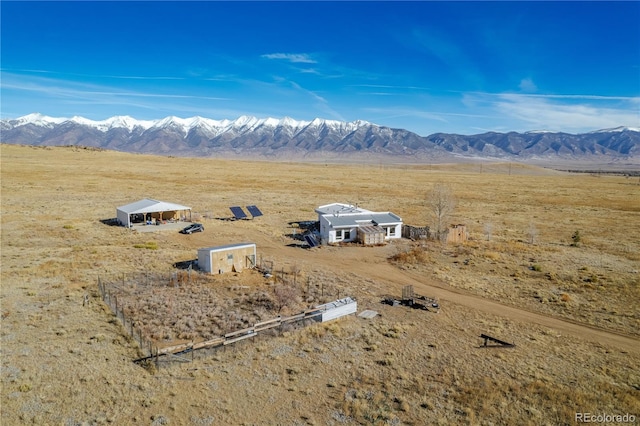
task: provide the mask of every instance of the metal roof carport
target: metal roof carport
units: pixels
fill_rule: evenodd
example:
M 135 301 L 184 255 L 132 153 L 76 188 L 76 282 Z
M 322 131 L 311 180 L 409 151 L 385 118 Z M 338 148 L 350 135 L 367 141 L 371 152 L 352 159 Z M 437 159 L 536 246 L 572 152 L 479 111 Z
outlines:
M 119 207 L 117 207 L 117 220 L 122 226 L 129 227 L 131 226 L 131 215 L 138 214 L 160 213 L 161 220 L 162 218 L 162 213 L 169 212 L 189 211 L 189 220 L 191 217 L 191 207 L 181 205 L 152 199 L 144 199 L 133 203 Z

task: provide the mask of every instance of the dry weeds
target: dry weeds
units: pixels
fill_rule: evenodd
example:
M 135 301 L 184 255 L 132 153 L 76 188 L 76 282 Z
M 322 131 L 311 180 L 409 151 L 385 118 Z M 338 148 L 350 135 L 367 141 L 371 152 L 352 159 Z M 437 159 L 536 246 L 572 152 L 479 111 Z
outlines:
M 67 148 L 36 148 L 1 145 L 1 205 L 2 424 L 439 424 L 570 424 L 576 412 L 640 415 L 639 349 L 599 341 L 588 329 L 566 334 L 528 320 L 527 311 L 540 312 L 629 334 L 638 331 L 638 265 L 640 249 L 640 186 L 621 176 L 570 175 L 534 167 L 514 165 L 411 166 L 266 163 L 156 157 Z M 349 294 L 358 297 L 359 309 L 376 309 L 381 315 L 369 321 L 355 317 L 240 343 L 233 348 L 197 352 L 193 362 L 164 365 L 154 374 L 132 363 L 139 349 L 97 294 L 97 277 L 144 272 L 173 274 L 173 263 L 193 259 L 197 248 L 240 241 L 256 241 L 262 261 L 273 261 L 275 274 L 295 275 L 307 304 Z M 472 240 L 461 246 L 400 242 L 383 247 L 325 247 L 310 251 L 298 247 L 289 222 L 314 219 L 313 208 L 332 201 L 348 201 L 372 209 L 391 209 L 411 225 L 426 225 L 425 195 L 434 182 L 448 182 L 459 201 L 452 221 L 468 224 Z M 115 215 L 115 208 L 145 196 L 190 205 L 205 224 L 205 233 L 188 236 L 172 233 L 140 234 L 99 222 Z M 412 279 L 427 289 L 452 288 L 528 309 L 490 313 L 463 300 L 448 296 L 438 314 L 379 304 L 382 294 L 400 294 L 401 286 Z M 218 285 L 220 300 L 209 300 L 212 316 L 235 309 L 240 323 L 258 318 L 261 309 L 239 310 L 250 302 L 263 303 L 258 285 L 243 294 L 229 288 L 246 286 L 251 277 L 243 272 Z M 197 284 L 189 291 L 194 314 L 172 332 L 205 333 L 214 323 L 198 302 L 212 295 Z M 229 216 L 228 205 L 258 204 L 266 216 L 252 221 L 227 222 L 215 218 Z M 512 349 L 480 348 L 482 332 L 516 343 Z M 172 291 L 159 292 L 150 311 L 169 310 Z M 582 236 L 578 247 L 570 246 L 576 229 Z M 535 244 L 530 244 L 531 223 L 537 231 Z M 386 261 L 395 255 L 396 269 Z M 492 223 L 488 239 L 485 224 Z

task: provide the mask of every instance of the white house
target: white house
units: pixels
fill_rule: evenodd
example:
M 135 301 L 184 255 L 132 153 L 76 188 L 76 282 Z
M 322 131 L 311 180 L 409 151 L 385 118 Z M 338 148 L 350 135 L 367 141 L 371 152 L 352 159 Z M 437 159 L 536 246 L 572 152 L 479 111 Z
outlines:
M 375 212 L 351 205 L 339 203 L 334 203 L 321 206 L 316 209 L 320 226 L 320 237 L 324 243 L 334 243 L 354 241 L 358 240 L 366 244 L 372 241 L 379 241 L 375 238 L 368 238 L 373 234 L 381 235 L 383 240 L 401 238 L 402 224 L 402 218 L 390 212 Z

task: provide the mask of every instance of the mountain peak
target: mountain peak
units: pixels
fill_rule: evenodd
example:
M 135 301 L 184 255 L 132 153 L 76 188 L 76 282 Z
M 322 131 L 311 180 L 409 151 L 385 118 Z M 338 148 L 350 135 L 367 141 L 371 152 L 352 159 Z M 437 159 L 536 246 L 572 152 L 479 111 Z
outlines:
M 33 113 L 20 117 L 14 120 L 18 125 L 24 125 L 31 124 L 41 126 L 50 126 L 59 124 L 67 120 L 66 118 L 57 118 L 51 117 L 38 113 Z
M 640 128 L 628 127 L 622 126 L 618 126 L 620 127 L 597 130 L 589 133 L 615 133 L 628 131 L 631 132 L 640 132 Z
M 299 127 L 301 123 L 302 122 L 297 121 L 290 117 L 286 116 L 280 120 L 278 120 L 278 124 L 284 126 L 295 127 Z

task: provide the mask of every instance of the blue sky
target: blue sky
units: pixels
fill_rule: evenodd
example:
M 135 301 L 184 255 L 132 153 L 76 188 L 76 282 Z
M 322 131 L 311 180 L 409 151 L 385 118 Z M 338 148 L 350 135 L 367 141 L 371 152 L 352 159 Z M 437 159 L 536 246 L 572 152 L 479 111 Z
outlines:
M 233 119 L 243 115 L 308 120 L 319 118 L 348 121 L 363 120 L 391 127 L 404 128 L 425 136 L 437 132 L 475 134 L 487 131 L 549 130 L 576 133 L 620 126 L 640 127 L 640 2 L 456 2 L 293 2 L 118 2 L 1 2 L 0 118 L 9 119 L 36 112 L 55 117 L 81 116 L 98 121 L 121 114 L 147 120 L 170 116 Z

